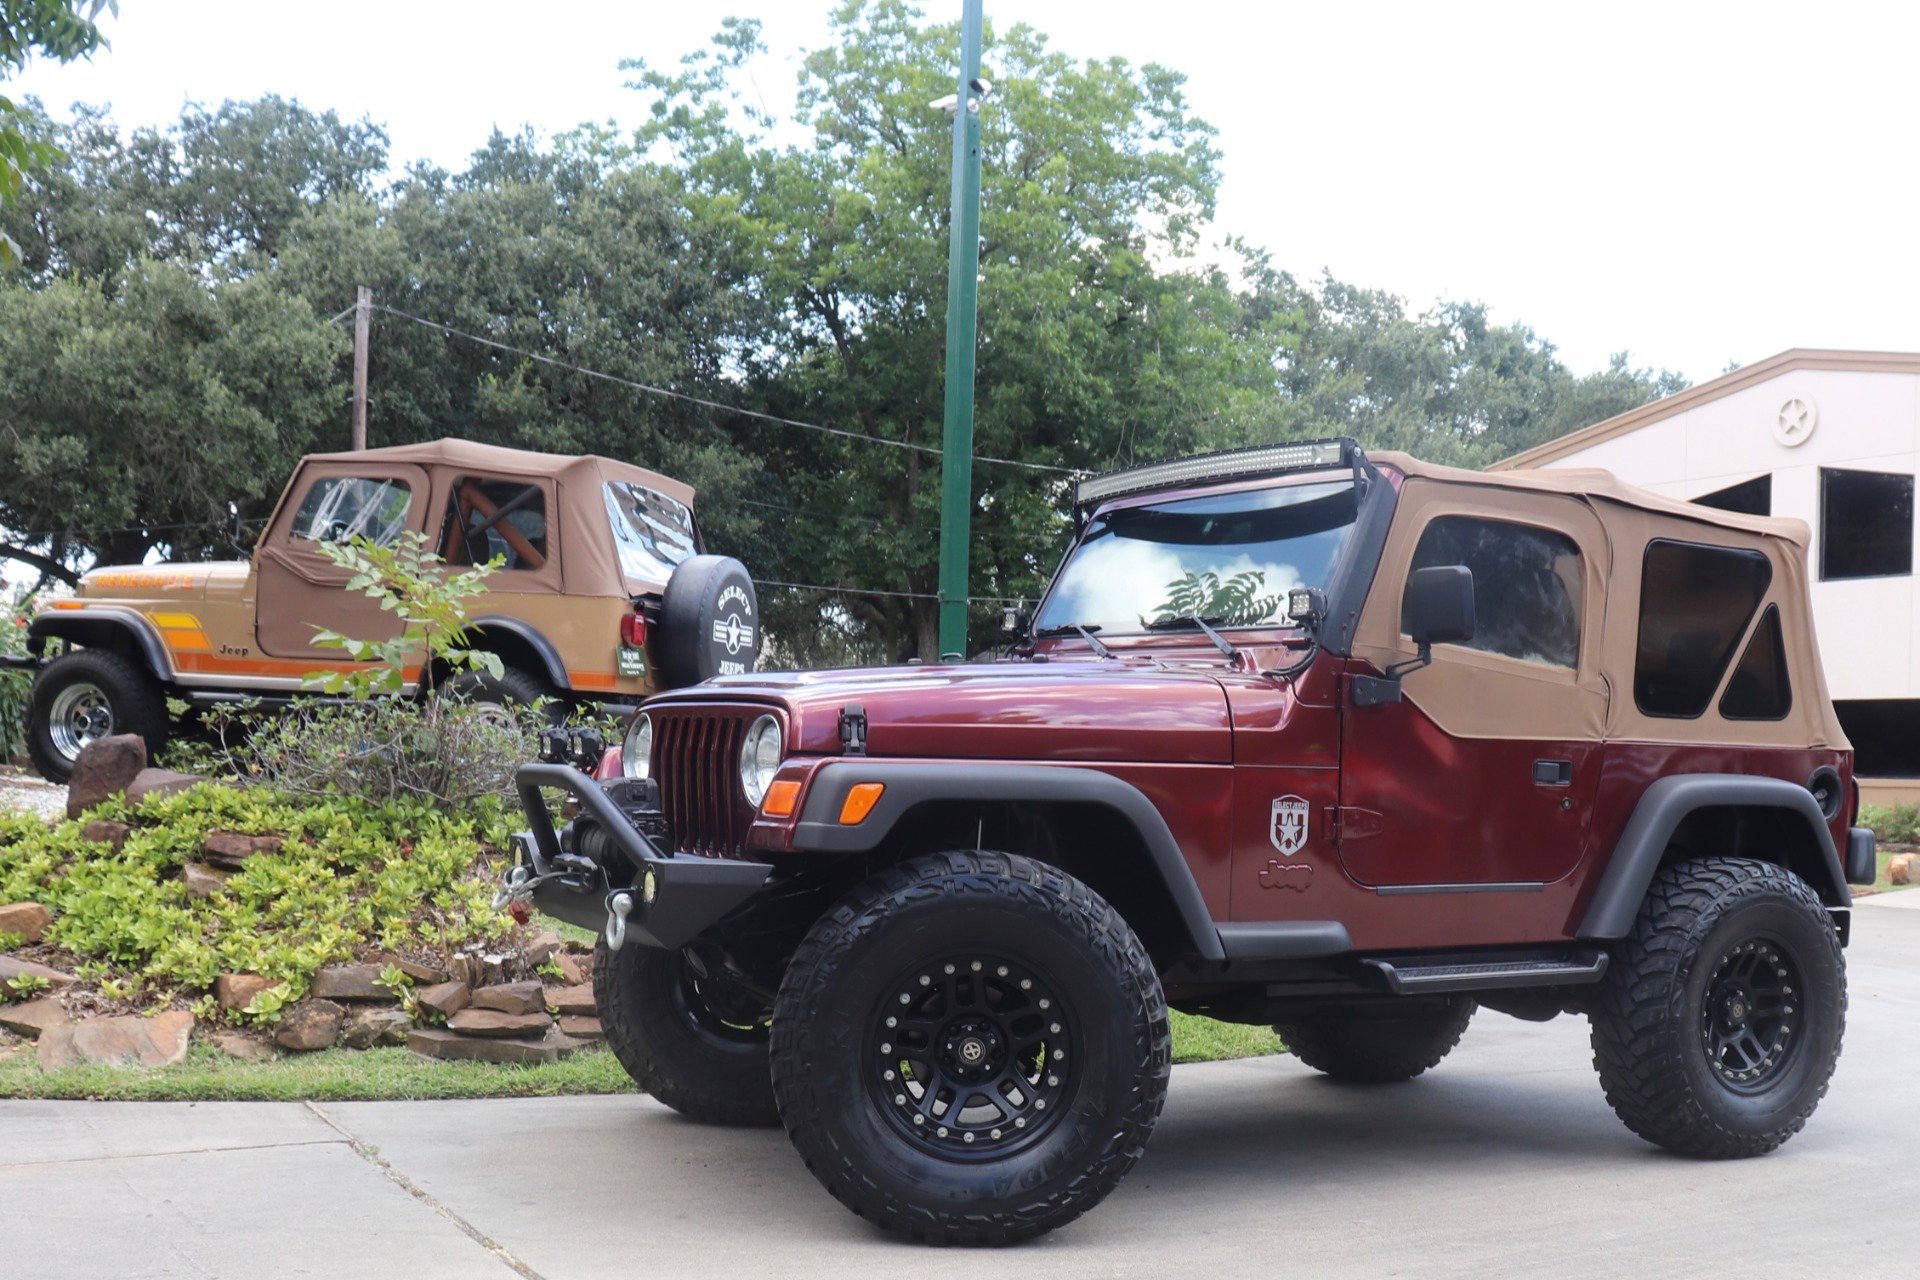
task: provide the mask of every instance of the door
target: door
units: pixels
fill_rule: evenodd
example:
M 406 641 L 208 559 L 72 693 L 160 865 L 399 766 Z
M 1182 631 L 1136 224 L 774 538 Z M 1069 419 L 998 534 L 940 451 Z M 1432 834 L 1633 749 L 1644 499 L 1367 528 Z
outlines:
M 1350 678 L 1342 701 L 1341 796 L 1333 834 L 1349 877 L 1386 893 L 1504 888 L 1522 892 L 1565 877 L 1580 860 L 1597 783 L 1608 690 L 1598 670 L 1607 549 L 1597 518 L 1578 500 L 1547 495 L 1410 482 L 1363 615 L 1353 675 L 1414 659 L 1416 649 L 1401 624 L 1406 578 L 1413 569 L 1459 564 L 1473 571 L 1477 630 L 1467 643 L 1433 645 L 1431 665 L 1405 675 L 1400 701 L 1357 706 Z
M 357 535 L 379 545 L 390 545 L 405 531 L 421 532 L 426 518 L 429 494 L 426 471 L 418 467 L 386 463 L 326 463 L 305 466 L 296 478 L 260 548 L 256 634 L 262 653 L 281 658 L 314 658 L 338 664 L 345 656 L 338 650 L 315 647 L 313 637 L 322 628 L 361 639 L 386 640 L 399 632 L 394 615 L 363 594 L 344 590 L 350 575 L 320 553 L 323 544 L 344 542 Z

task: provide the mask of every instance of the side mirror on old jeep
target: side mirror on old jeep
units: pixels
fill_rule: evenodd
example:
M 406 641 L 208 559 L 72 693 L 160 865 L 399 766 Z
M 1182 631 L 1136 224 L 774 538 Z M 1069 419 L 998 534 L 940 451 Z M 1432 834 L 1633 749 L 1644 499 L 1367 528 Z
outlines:
M 1455 565 L 1429 567 L 1413 571 L 1408 578 L 1402 606 L 1402 630 L 1413 639 L 1419 651 L 1416 659 L 1390 666 L 1383 677 L 1356 676 L 1353 681 L 1354 703 L 1361 707 L 1397 702 L 1401 699 L 1401 679 L 1405 674 L 1431 664 L 1431 645 L 1438 643 L 1462 643 L 1474 637 L 1477 626 L 1472 572 L 1466 566 Z

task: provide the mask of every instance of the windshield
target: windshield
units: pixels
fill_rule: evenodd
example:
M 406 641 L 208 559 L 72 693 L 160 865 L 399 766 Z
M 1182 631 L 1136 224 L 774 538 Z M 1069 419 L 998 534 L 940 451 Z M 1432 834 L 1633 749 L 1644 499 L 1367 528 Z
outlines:
M 1302 586 L 1325 588 L 1356 517 L 1357 501 L 1351 480 L 1219 494 L 1114 510 L 1096 517 L 1064 565 L 1035 623 L 1037 632 L 1079 626 L 1108 632 L 1139 632 L 1186 617 L 1199 617 L 1216 626 L 1286 625 L 1289 590 Z
M 629 579 L 647 583 L 664 584 L 678 565 L 698 552 L 691 509 L 671 497 L 633 482 L 610 482 L 605 485 L 605 501 L 623 573 Z

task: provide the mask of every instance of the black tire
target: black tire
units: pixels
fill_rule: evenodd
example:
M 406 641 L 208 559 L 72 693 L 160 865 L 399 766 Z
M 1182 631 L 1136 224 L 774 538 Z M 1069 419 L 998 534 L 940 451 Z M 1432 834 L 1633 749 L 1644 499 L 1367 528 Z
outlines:
M 113 734 L 138 734 L 145 742 L 150 762 L 168 740 L 168 720 L 164 693 L 150 674 L 132 661 L 106 649 L 78 649 L 54 660 L 38 673 L 31 692 L 27 741 L 28 756 L 44 778 L 60 784 L 69 781 L 80 749 L 88 742 Z
M 548 698 L 547 719 L 555 723 L 564 717 L 564 708 L 554 701 L 544 684 L 534 675 L 515 667 L 504 667 L 499 677 L 483 671 L 467 671 L 453 677 L 444 685 L 444 695 L 453 699 L 491 706 L 532 708 L 541 698 Z
M 1595 1062 L 1608 1102 L 1631 1130 L 1657 1145 L 1700 1158 L 1738 1158 L 1771 1152 L 1800 1130 L 1827 1090 L 1841 1045 L 1846 1007 L 1845 963 L 1831 919 L 1815 892 L 1795 874 L 1770 864 L 1733 857 L 1677 863 L 1655 878 L 1632 933 L 1615 948 L 1613 965 L 1596 991 L 1591 1033 Z
M 767 1128 L 779 1124 L 769 1076 L 767 1031 L 764 1010 L 730 1009 L 733 993 L 702 978 L 683 951 L 667 951 L 630 941 L 618 951 L 609 950 L 603 938 L 597 947 L 593 989 L 607 1044 L 623 1067 L 644 1091 L 688 1118 L 708 1124 Z
M 967 851 L 918 857 L 874 876 L 818 920 L 792 959 L 775 1004 L 772 1053 L 774 1092 L 789 1136 L 816 1178 L 852 1212 L 891 1231 L 933 1244 L 986 1245 L 1013 1243 L 1059 1227 L 1101 1202 L 1139 1158 L 1162 1109 L 1170 1072 L 1171 1046 L 1167 1007 L 1154 966 L 1127 922 L 1090 888 L 1057 869 L 1015 855 Z
M 662 685 L 671 689 L 699 683 L 718 675 L 751 672 L 757 660 L 761 640 L 757 596 L 749 573 L 737 559 L 715 555 L 699 555 L 680 563 L 665 589 L 654 655 Z
M 1478 1005 L 1469 997 L 1448 998 L 1443 1004 L 1387 1017 L 1323 1018 L 1275 1025 L 1274 1030 L 1302 1062 L 1336 1080 L 1357 1083 L 1395 1083 L 1410 1080 L 1438 1064 L 1458 1044 Z

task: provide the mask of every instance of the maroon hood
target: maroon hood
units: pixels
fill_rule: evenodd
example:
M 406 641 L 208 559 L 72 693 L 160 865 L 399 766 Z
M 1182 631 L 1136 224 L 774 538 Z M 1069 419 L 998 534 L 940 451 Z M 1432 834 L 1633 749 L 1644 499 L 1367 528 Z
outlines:
M 1231 724 L 1225 695 L 1217 677 L 1204 671 L 1098 662 L 1054 662 L 864 668 L 724 677 L 649 701 L 663 709 L 682 702 L 742 701 L 778 703 L 789 711 L 789 749 L 802 754 L 840 753 L 839 722 L 843 706 L 862 706 L 868 722 L 867 752 L 872 756 L 1070 761 L 1143 761 L 1226 764 L 1232 761 Z

